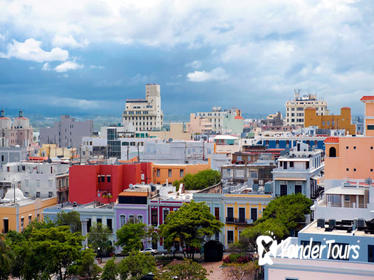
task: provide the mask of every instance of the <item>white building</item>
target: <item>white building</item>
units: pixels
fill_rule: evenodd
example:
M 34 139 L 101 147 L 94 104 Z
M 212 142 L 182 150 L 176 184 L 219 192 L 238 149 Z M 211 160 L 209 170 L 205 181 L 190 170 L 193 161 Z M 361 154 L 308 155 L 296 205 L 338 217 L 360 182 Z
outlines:
M 233 108 L 234 109 L 224 110 L 223 111 L 222 107 L 213 107 L 211 112 L 198 112 L 197 111 L 196 116 L 203 118 L 209 122 L 211 123 L 211 128 L 213 132 L 213 133 L 218 134 L 223 133 L 224 122 L 224 118 L 229 115 L 238 116 L 240 116 L 240 110 Z
M 127 99 L 126 102 L 125 109 L 123 113 L 123 126 L 129 131 L 142 131 L 161 130 L 163 123 L 163 113 L 161 107 L 160 85 L 156 84 L 146 84 L 146 99 Z
M 23 162 L 14 162 L 3 165 L 2 169 L 0 172 L 0 183 L 5 187 L 10 187 L 15 183 L 21 189 L 26 197 L 37 197 L 44 198 L 57 196 L 57 187 L 56 176 L 67 173 L 69 169 L 69 164 L 53 163 L 45 163 Z
M 323 100 L 318 100 L 316 96 L 311 94 L 300 96 L 298 91 L 293 99 L 286 102 L 286 120 L 285 125 L 296 126 L 304 126 L 304 110 L 307 108 L 316 108 L 317 115 L 327 115 L 328 113 L 327 106 L 327 102 Z

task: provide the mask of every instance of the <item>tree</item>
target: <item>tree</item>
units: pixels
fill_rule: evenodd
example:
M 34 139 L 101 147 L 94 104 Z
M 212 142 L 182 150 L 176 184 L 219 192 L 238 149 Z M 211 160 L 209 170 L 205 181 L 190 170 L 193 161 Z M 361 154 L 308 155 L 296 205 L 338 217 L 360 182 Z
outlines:
M 185 259 L 182 263 L 170 264 L 166 266 L 166 270 L 160 273 L 156 276 L 156 280 L 172 280 L 176 279 L 181 280 L 205 280 L 208 274 L 206 269 L 200 264 L 191 260 Z
M 101 269 L 98 265 L 94 263 L 95 259 L 95 254 L 91 249 L 87 249 L 82 252 L 82 254 L 81 258 L 77 261 L 75 265 L 72 266 L 70 270 L 70 274 L 78 275 L 86 279 L 94 280 L 99 278 L 98 276 L 101 271 Z M 111 278 L 114 279 L 116 278 Z
M 256 270 L 256 265 L 252 262 L 244 264 L 231 264 L 227 266 L 224 268 L 225 274 L 226 275 L 228 279 L 239 280 L 250 280 L 254 279 L 254 277 Z
M 100 224 L 96 224 L 91 227 L 89 234 L 88 232 L 88 244 L 91 249 L 93 249 L 96 254 L 100 254 L 100 258 L 101 257 L 109 256 L 112 253 L 114 249 L 109 238 L 112 234 L 111 230 L 107 227 Z M 98 248 L 100 248 L 100 253 L 98 249 Z
M 210 170 L 204 170 L 197 173 L 193 175 L 192 174 L 188 174 L 178 183 L 182 182 L 184 185 L 186 190 L 200 190 L 216 184 L 220 182 L 221 178 L 221 174 L 217 171 L 209 169 Z
M 101 276 L 101 280 L 111 280 L 116 279 L 116 278 L 118 274 L 118 269 L 116 264 L 115 263 L 115 259 L 113 258 L 109 260 L 108 261 L 105 265 Z
M 167 217 L 163 225 L 160 226 L 160 231 L 161 235 L 164 239 L 165 248 L 171 248 L 177 240 L 180 243 L 181 247 L 186 249 L 189 258 L 194 258 L 194 248 L 200 248 L 205 237 L 209 237 L 220 232 L 220 228 L 224 225 L 210 213 L 209 207 L 204 202 L 198 203 L 191 201 L 191 203 L 185 204 L 178 210 L 170 213 Z
M 129 256 L 125 257 L 118 265 L 118 269 L 120 276 L 120 280 L 138 280 L 145 275 L 149 273 L 156 273 L 156 262 L 154 257 L 148 253 L 142 253 L 138 251 L 132 251 Z
M 75 211 L 67 212 L 62 211 L 57 214 L 57 216 L 56 225 L 61 226 L 66 225 L 70 226 L 70 228 L 73 233 L 76 232 L 81 232 L 81 225 L 80 216 L 79 212 Z
M 141 250 L 143 247 L 143 240 L 145 239 L 146 235 L 146 225 L 142 223 L 136 223 L 130 222 L 125 224 L 116 232 L 117 240 L 116 245 L 121 246 L 122 246 L 122 251 L 126 254 L 133 250 Z
M 6 280 L 10 277 L 9 276 L 11 273 L 15 257 L 13 252 L 9 246 L 9 245 L 5 243 L 2 236 L 0 234 L 0 280 Z
M 82 254 L 81 250 L 83 238 L 79 233 L 71 233 L 69 226 L 64 226 L 50 227 L 46 224 L 40 223 L 32 226 L 23 233 L 9 232 L 7 235 L 6 240 L 11 248 L 13 249 L 16 256 L 15 265 L 13 268 L 12 274 L 15 278 L 20 276 L 24 279 L 50 279 L 51 275 L 58 275 L 59 279 L 64 280 L 70 275 L 71 267 L 81 258 Z

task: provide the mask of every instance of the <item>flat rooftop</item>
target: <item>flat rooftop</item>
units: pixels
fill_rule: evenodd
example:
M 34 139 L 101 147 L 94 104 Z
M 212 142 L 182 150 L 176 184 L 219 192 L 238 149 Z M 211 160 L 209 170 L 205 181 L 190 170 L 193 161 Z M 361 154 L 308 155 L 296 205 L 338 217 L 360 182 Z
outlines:
M 317 221 L 314 221 L 302 229 L 299 233 L 311 234 L 330 235 L 352 236 L 369 237 L 374 237 L 374 234 L 370 233 L 365 233 L 365 231 L 356 229 L 349 233 L 346 230 L 336 229 L 335 228 L 331 231 L 324 231 L 326 230 L 324 229 L 328 227 L 328 224 L 325 225 L 325 228 L 318 227 L 317 226 Z

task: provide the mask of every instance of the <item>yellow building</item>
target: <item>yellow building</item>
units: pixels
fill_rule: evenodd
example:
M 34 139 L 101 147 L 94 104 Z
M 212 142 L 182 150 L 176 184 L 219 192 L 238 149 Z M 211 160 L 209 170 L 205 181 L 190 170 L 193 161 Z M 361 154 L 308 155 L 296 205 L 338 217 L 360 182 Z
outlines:
M 270 194 L 225 194 L 223 198 L 223 202 L 225 214 L 225 247 L 226 247 L 235 242 L 239 241 L 240 235 L 243 230 L 248 227 L 252 226 L 254 222 L 258 219 L 262 217 L 263 211 L 270 201 L 271 201 L 272 197 Z
M 78 156 L 76 148 L 61 148 L 59 147 L 55 144 L 43 144 L 39 151 L 38 156 L 42 157 L 53 158 L 59 158 L 70 159 L 74 158 Z
M 178 140 L 191 140 L 191 133 L 185 130 L 184 123 L 170 123 L 170 129 L 167 131 L 148 131 L 148 135 L 151 137 L 155 137 L 168 141 L 169 139 Z
M 306 108 L 304 112 L 305 116 L 304 117 L 304 127 L 315 126 L 321 129 L 345 129 L 347 135 L 356 135 L 356 126 L 351 123 L 351 109 L 348 107 L 342 107 L 340 115 L 317 115 L 316 108 Z
M 183 179 L 185 175 L 190 174 L 195 174 L 201 171 L 205 170 L 210 169 L 210 158 L 207 164 L 152 164 L 152 182 L 156 184 L 173 183 L 174 181 Z
M 16 200 L 16 205 L 12 202 L 7 202 L 0 205 L 0 233 L 6 233 L 11 230 L 19 232 L 23 231 L 30 223 L 36 219 L 41 221 L 43 218 L 43 211 L 45 208 L 53 206 L 57 204 L 57 200 L 55 196 L 54 198 L 39 199 L 31 200 L 33 199 Z

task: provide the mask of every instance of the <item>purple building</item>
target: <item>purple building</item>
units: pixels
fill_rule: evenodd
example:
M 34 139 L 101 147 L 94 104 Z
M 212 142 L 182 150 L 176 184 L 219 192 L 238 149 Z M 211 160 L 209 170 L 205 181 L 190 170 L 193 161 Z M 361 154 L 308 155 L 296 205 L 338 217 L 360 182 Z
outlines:
M 55 123 L 53 127 L 40 129 L 40 144 L 55 144 L 61 147 L 80 147 L 82 141 L 82 137 L 87 136 L 91 136 L 93 129 L 93 120 L 77 121 L 73 118 L 68 115 L 62 115 L 60 121 Z

